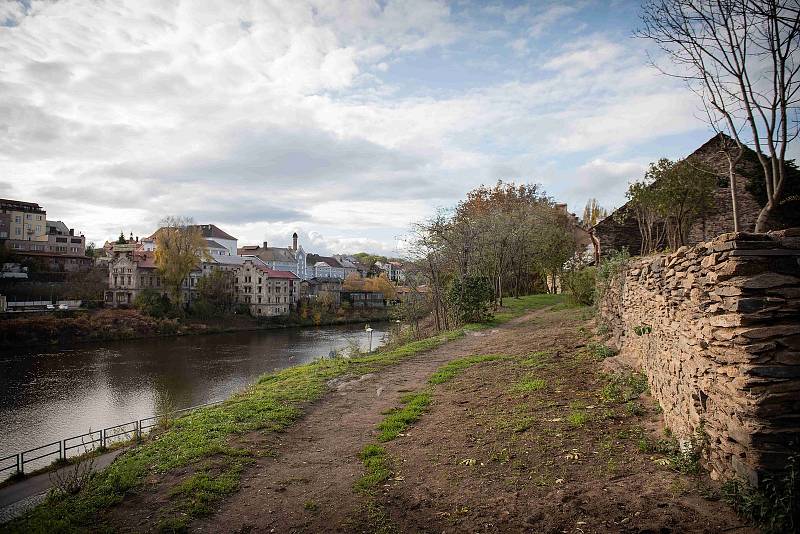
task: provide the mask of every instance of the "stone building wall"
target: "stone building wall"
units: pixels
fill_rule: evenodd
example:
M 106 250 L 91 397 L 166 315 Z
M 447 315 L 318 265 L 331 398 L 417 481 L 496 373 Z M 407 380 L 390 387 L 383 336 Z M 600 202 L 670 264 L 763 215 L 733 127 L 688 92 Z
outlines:
M 763 234 L 727 234 L 692 247 L 683 247 L 671 254 L 632 259 L 623 273 L 615 278 L 600 303 L 601 318 L 612 328 L 615 344 L 647 374 L 653 394 L 663 409 L 666 423 L 678 437 L 686 438 L 702 428 L 708 439 L 707 464 L 714 478 L 744 477 L 756 485 L 765 472 L 783 469 L 787 455 L 800 449 L 800 227 Z

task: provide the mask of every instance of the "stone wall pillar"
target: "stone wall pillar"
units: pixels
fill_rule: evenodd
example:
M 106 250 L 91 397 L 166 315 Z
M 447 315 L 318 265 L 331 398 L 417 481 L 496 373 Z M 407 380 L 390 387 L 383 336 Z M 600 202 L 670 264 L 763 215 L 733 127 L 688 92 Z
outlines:
M 633 259 L 606 292 L 600 304 L 601 317 L 611 328 L 617 348 L 634 358 L 648 376 L 652 392 L 664 410 L 666 423 L 678 437 L 688 437 L 702 428 L 709 441 L 707 464 L 713 478 L 740 476 L 757 485 L 763 474 L 783 469 L 787 456 L 800 450 L 800 227 L 763 234 L 731 233 L 692 247 L 683 247 L 671 254 Z

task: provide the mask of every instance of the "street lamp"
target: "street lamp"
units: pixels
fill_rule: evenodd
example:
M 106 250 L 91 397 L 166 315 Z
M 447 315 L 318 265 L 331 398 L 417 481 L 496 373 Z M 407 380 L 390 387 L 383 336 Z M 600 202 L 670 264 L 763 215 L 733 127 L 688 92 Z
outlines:
M 369 333 L 369 348 L 368 352 L 371 352 L 372 342 L 373 329 L 367 324 L 365 328 L 365 332 Z

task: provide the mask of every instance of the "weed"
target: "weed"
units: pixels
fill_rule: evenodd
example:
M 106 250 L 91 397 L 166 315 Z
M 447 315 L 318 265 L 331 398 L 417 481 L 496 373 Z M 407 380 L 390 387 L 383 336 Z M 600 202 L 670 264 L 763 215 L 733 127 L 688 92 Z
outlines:
M 239 479 L 243 466 L 241 462 L 235 462 L 218 475 L 213 474 L 209 468 L 197 472 L 173 488 L 169 492 L 170 497 L 178 500 L 179 507 L 189 518 L 205 516 L 212 512 L 214 504 L 235 491 L 238 487 Z
M 607 382 L 601 390 L 600 397 L 606 404 L 625 403 L 635 399 L 648 390 L 647 376 L 642 373 L 634 372 L 630 373 L 618 373 L 606 376 Z
M 307 500 L 309 501 L 305 501 L 304 505 L 303 505 L 305 510 L 311 512 L 316 512 L 320 509 L 317 503 L 311 500 Z
M 733 507 L 739 515 L 755 523 L 768 533 L 797 532 L 800 528 L 800 474 L 798 470 L 799 455 L 793 455 L 788 460 L 786 466 L 781 475 L 776 474 L 763 480 L 759 488 L 755 488 L 740 479 L 729 479 L 722 487 L 721 496 L 724 501 Z
M 521 433 L 526 431 L 532 427 L 534 422 L 534 418 L 530 416 L 524 416 L 524 417 L 517 419 L 511 429 L 516 433 Z
M 382 442 L 390 441 L 394 439 L 409 426 L 418 420 L 430 404 L 431 398 L 429 392 L 405 395 L 400 401 L 405 405 L 401 408 L 391 410 L 384 419 L 378 426 L 379 433 L 378 440 Z
M 609 357 L 611 357 L 617 354 L 617 351 L 601 343 L 592 342 L 592 343 L 587 344 L 587 348 L 592 356 L 598 360 L 603 360 Z
M 652 329 L 651 325 L 643 324 L 641 325 L 634 326 L 634 333 L 638 336 L 646 335 L 652 333 Z
M 605 323 L 602 323 L 597 326 L 596 332 L 598 336 L 606 336 L 610 331 L 610 327 Z
M 451 361 L 441 367 L 429 378 L 428 382 L 435 385 L 444 383 L 449 381 L 466 369 L 472 366 L 483 362 L 494 361 L 505 358 L 507 356 L 499 355 L 493 355 L 479 355 L 471 356 Z

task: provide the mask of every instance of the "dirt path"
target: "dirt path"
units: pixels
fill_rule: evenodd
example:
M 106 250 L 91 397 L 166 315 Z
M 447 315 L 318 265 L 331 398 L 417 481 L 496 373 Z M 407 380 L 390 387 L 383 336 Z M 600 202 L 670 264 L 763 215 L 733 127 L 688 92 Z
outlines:
M 613 397 L 598 360 L 587 347 L 591 325 L 576 310 L 542 311 L 528 314 L 491 331 L 477 332 L 374 374 L 336 384 L 333 391 L 286 433 L 252 436 L 258 446 L 277 451 L 277 456 L 260 459 L 245 472 L 240 490 L 225 501 L 214 515 L 191 524 L 190 530 L 200 532 L 534 532 L 604 533 L 757 532 L 741 523 L 718 497 L 717 490 L 704 475 L 679 473 L 661 463 L 665 453 L 650 446 L 665 441 L 659 410 L 647 395 Z M 385 445 L 393 466 L 394 477 L 367 495 L 354 491 L 354 484 L 365 472 L 357 453 L 376 440 L 376 426 L 405 393 L 424 388 L 429 377 L 445 362 L 476 354 L 503 354 L 506 358 L 480 363 L 434 389 L 431 409 L 405 433 Z M 626 381 L 620 387 L 624 393 L 630 384 Z
M 444 363 L 460 357 L 491 352 L 515 351 L 526 343 L 518 334 L 521 326 L 529 325 L 532 318 L 543 312 L 535 312 L 492 330 L 473 333 L 435 350 L 418 355 L 373 375 L 366 375 L 357 380 L 339 383 L 331 394 L 311 408 L 305 417 L 284 434 L 273 436 L 270 445 L 278 451 L 277 457 L 261 459 L 244 474 L 240 491 L 224 503 L 219 512 L 207 520 L 194 524 L 192 530 L 211 532 L 306 532 L 350 531 L 348 525 L 364 502 L 364 497 L 353 490 L 354 483 L 363 473 L 363 467 L 357 455 L 365 445 L 375 441 L 375 427 L 386 411 L 398 405 L 399 399 L 403 394 L 424 387 L 429 376 Z

